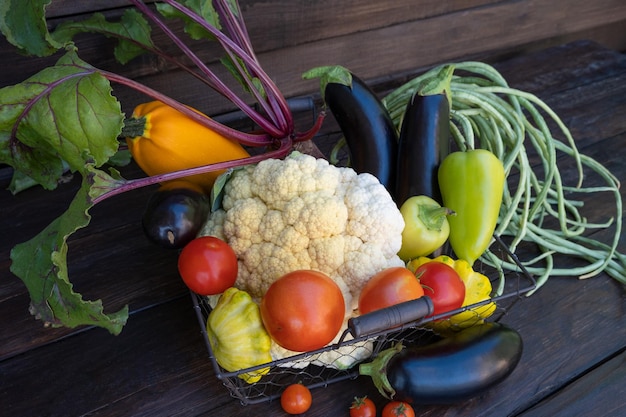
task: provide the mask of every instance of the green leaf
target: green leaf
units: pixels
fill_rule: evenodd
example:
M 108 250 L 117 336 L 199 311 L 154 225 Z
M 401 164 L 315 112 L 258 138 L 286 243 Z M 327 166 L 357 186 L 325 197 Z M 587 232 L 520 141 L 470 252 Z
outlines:
M 40 149 L 29 147 L 20 143 L 10 143 L 13 141 L 5 140 L 5 133 L 0 131 L 0 161 L 12 166 L 14 170 L 11 189 L 14 193 L 38 184 L 49 190 L 55 189 L 64 172 L 64 165 L 62 160 L 58 156 L 52 155 Z
M 38 185 L 37 181 L 36 181 L 30 177 L 19 171 L 14 171 L 10 184 L 8 188 L 10 192 L 14 195 L 24 190 L 32 187 Z
M 340 66 L 319 66 L 311 69 L 302 74 L 302 78 L 307 80 L 316 78 L 320 78 L 320 84 L 321 96 L 324 97 L 325 93 L 326 85 L 330 83 L 336 83 L 345 85 L 351 88 L 352 86 L 352 74 L 347 68 Z
M 235 171 L 245 168 L 241 167 L 235 167 L 227 170 L 221 174 L 217 177 L 211 190 L 210 199 L 211 213 L 221 208 L 224 192 L 224 188 L 232 176 Z
M 52 222 L 41 232 L 29 241 L 16 245 L 11 252 L 11 272 L 18 276 L 25 284 L 31 297 L 31 313 L 47 325 L 54 327 L 66 326 L 71 328 L 83 325 L 93 325 L 105 328 L 113 334 L 119 334 L 128 318 L 128 306 L 116 312 L 109 314 L 104 313 L 101 300 L 91 301 L 84 301 L 79 293 L 74 292 L 68 276 L 67 263 L 67 238 L 77 230 L 85 227 L 89 224 L 91 217 L 88 212 L 93 205 L 94 197 L 120 185 L 121 181 L 114 178 L 88 164 L 85 168 L 85 175 L 81 186 L 66 212 Z
M 154 49 L 154 45 L 151 39 L 151 27 L 141 13 L 134 9 L 129 9 L 124 12 L 119 22 L 108 22 L 102 13 L 95 13 L 87 19 L 76 22 L 71 21 L 62 23 L 56 27 L 52 35 L 59 43 L 70 43 L 77 34 L 84 33 L 99 33 L 107 37 L 118 39 L 118 42 L 114 49 L 114 56 L 120 63 L 124 64 L 136 57 L 146 52 L 146 50 Z
M 2 0 L 0 3 L 0 29 L 8 41 L 19 49 L 24 54 L 40 56 L 49 56 L 65 46 L 53 38 L 48 31 L 45 16 L 45 7 L 50 4 L 51 0 Z
M 40 185 L 37 181 L 20 171 L 14 171 L 11 180 L 8 190 L 14 195 L 29 188 Z M 59 177 L 59 182 L 67 181 L 65 177 L 71 178 L 71 174 L 67 174 L 69 168 L 65 162 L 61 160 L 62 164 L 62 177 Z M 52 187 L 56 187 L 57 182 L 52 183 Z
M 188 16 L 179 11 L 167 4 L 161 3 L 157 3 L 157 9 L 165 18 L 175 18 L 182 19 L 185 23 L 184 30 L 193 40 L 208 39 L 214 39 L 213 35 L 200 25 L 194 21 Z M 221 29 L 218 13 L 213 6 L 212 2 L 203 0 L 187 0 L 178 2 L 196 13 L 211 25 L 218 29 Z
M 266 93 L 263 85 L 259 78 L 251 75 L 243 60 L 236 58 L 240 66 L 235 65 L 230 56 L 222 58 L 220 61 L 233 77 L 242 87 L 248 93 L 252 94 L 250 86 L 246 81 L 246 78 L 250 80 L 253 87 L 259 92 L 262 97 L 266 97 Z M 243 69 L 243 73 L 239 71 Z
M 132 156 L 129 150 L 127 149 L 121 149 L 109 159 L 108 164 L 119 167 L 128 165 L 131 162 Z
M 119 145 L 118 139 L 123 123 L 123 116 L 119 102 L 112 96 L 110 82 L 92 67 L 80 60 L 73 51 L 69 51 L 52 67 L 46 68 L 22 83 L 0 89 L 0 162 L 10 165 L 21 174 L 29 177 L 48 189 L 53 189 L 65 170 L 64 161 L 73 172 L 83 170 L 86 161 L 93 160 L 96 166 L 100 166 L 116 153 Z

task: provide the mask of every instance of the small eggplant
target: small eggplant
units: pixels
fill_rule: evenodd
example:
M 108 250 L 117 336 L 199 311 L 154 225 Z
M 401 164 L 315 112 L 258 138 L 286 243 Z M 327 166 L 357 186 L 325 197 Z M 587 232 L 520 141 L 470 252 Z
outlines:
M 150 197 L 142 217 L 142 226 L 145 234 L 151 241 L 164 248 L 171 249 L 178 249 L 183 247 L 196 236 L 205 221 L 210 209 L 209 197 L 198 186 L 182 180 L 164 184 Z
M 388 112 L 374 92 L 361 80 L 352 74 L 352 87 L 336 82 L 331 82 L 327 84 L 324 90 L 325 101 L 339 125 L 349 149 L 351 166 L 358 173 L 369 173 L 377 177 L 390 193 L 394 191 L 396 171 L 395 164 L 397 156 L 397 131 Z
M 517 366 L 522 354 L 522 338 L 516 331 L 504 325 L 496 323 L 484 323 L 460 331 L 454 335 L 426 346 L 405 348 L 400 344 L 381 352 L 373 362 L 360 364 L 360 374 L 371 376 L 375 385 L 383 396 L 415 404 L 450 404 L 465 400 L 480 394 L 504 380 Z
M 396 182 L 394 193 L 394 199 L 399 207 L 409 198 L 413 196 L 425 195 L 442 204 L 442 200 L 438 185 L 437 172 L 440 163 L 449 151 L 450 129 L 450 111 L 449 92 L 451 79 L 453 72 L 453 67 L 445 65 L 431 84 L 424 86 L 413 95 L 407 106 L 403 119 L 399 137 Z

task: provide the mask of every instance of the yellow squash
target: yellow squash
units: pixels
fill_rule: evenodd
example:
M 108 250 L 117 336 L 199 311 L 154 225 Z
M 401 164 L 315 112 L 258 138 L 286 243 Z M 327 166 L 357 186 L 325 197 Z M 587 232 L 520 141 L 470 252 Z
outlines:
M 128 137 L 126 140 L 131 154 L 139 166 L 146 174 L 151 176 L 209 164 L 248 157 L 248 153 L 238 142 L 229 139 L 204 126 L 171 107 L 159 101 L 153 101 L 139 105 L 134 109 L 133 118 L 138 119 L 144 118 L 144 127 L 142 136 Z M 188 177 L 185 180 L 198 184 L 208 193 L 211 189 L 215 180 L 223 171 L 217 171 Z
M 214 309 L 210 312 L 207 322 L 207 331 L 211 347 L 216 360 L 221 367 L 230 372 L 234 372 L 243 369 L 271 362 L 272 358 L 270 351 L 271 347 L 271 339 L 264 326 L 261 317 L 259 308 L 247 292 L 231 287 L 221 295 Z M 250 372 L 244 373 L 238 376 L 248 383 L 254 383 L 260 380 L 262 376 L 269 372 L 269 367 Z

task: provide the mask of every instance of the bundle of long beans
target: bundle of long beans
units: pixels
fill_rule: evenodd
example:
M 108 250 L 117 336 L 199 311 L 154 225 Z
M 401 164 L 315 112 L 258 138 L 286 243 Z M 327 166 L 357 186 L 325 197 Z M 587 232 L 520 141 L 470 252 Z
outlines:
M 522 261 L 527 270 L 537 278 L 537 290 L 551 276 L 576 276 L 580 278 L 592 277 L 604 271 L 612 277 L 626 284 L 626 255 L 617 251 L 622 225 L 622 203 L 619 180 L 602 164 L 579 151 L 569 130 L 556 113 L 544 102 L 533 94 L 510 87 L 502 75 L 490 65 L 479 62 L 452 63 L 456 71 L 450 85 L 451 103 L 451 130 L 454 141 L 460 150 L 478 147 L 492 150 L 503 162 L 508 179 L 495 235 L 510 237 L 506 243 L 514 254 L 521 242 L 530 242 L 538 248 L 540 254 Z M 419 86 L 437 76 L 442 67 L 437 67 L 411 80 L 385 97 L 383 102 L 399 130 L 407 104 Z M 600 223 L 589 222 L 581 213 L 584 194 L 609 193 L 613 195 L 615 216 Z M 518 269 L 514 262 L 500 259 L 488 249 L 480 260 L 496 267 L 502 273 L 497 291 L 500 295 L 504 289 L 504 270 Z M 577 179 L 573 185 L 565 185 L 557 163 L 559 152 L 571 159 L 576 166 Z M 608 244 L 590 237 L 590 229 L 606 229 L 612 232 Z M 583 179 L 588 170 L 595 172 L 604 184 L 599 186 L 583 186 Z M 581 266 L 561 265 L 556 260 L 560 255 L 579 258 L 584 261 Z M 531 165 L 531 157 L 538 156 L 539 164 Z M 602 204 L 611 204 L 610 198 L 602 198 Z M 550 129 L 549 122 L 556 126 L 555 133 Z

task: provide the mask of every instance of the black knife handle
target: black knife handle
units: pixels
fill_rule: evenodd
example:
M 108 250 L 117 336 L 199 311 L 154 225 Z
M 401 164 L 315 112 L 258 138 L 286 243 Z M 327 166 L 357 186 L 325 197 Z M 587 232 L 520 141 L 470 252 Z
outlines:
M 349 319 L 348 324 L 348 328 L 354 338 L 390 329 L 415 321 L 432 314 L 434 307 L 431 299 L 426 295 L 414 300 L 404 302 Z

